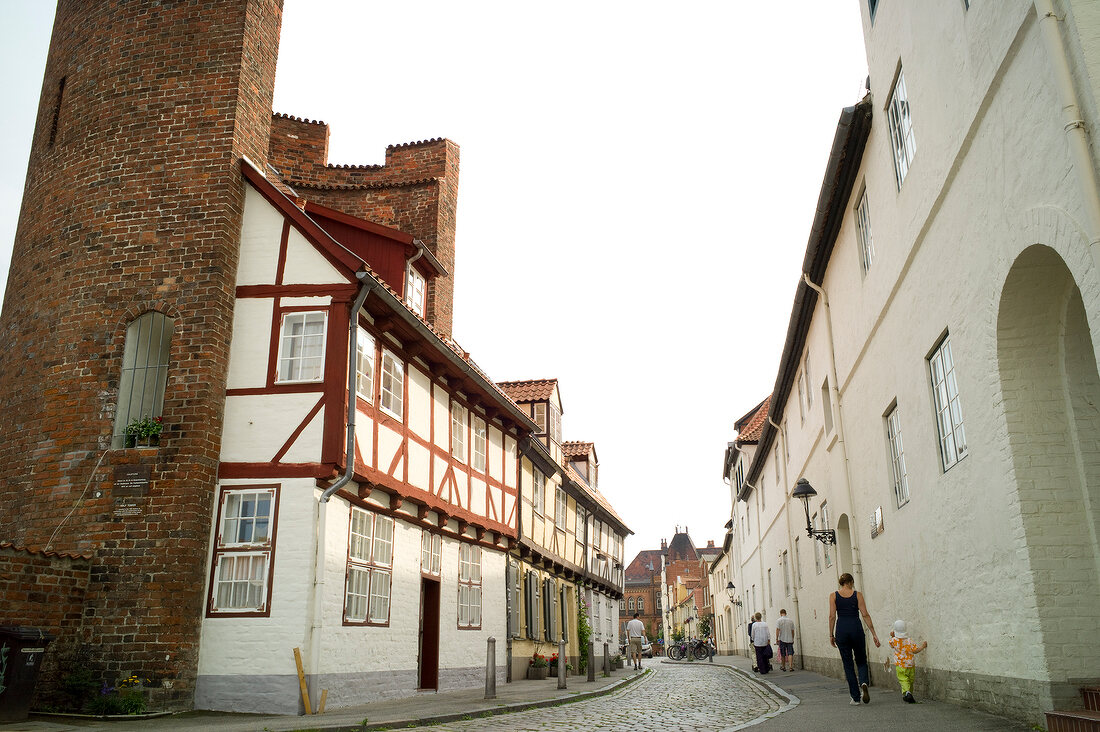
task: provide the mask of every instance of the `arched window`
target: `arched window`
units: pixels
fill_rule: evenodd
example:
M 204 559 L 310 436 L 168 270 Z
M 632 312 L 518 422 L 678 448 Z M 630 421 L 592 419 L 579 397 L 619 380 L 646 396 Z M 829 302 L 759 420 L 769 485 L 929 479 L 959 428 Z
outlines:
M 115 421 L 113 433 L 116 447 L 121 445 L 128 425 L 136 420 L 159 417 L 162 413 L 167 377 L 170 347 L 173 329 L 173 320 L 164 314 L 153 311 L 144 314 L 133 320 L 127 328 Z
M 628 601 L 628 608 L 629 612 L 633 612 L 635 609 L 635 602 L 634 598 L 629 598 Z

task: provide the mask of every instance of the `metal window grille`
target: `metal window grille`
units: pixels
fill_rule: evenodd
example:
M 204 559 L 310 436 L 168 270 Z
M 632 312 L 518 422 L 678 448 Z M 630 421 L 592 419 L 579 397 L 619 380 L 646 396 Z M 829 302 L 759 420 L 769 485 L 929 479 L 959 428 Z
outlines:
M 119 387 L 119 395 L 114 428 L 114 438 L 117 446 L 122 444 L 126 426 L 136 419 L 162 416 L 174 320 L 163 314 L 155 311 L 146 313 L 132 321 L 127 329 Z

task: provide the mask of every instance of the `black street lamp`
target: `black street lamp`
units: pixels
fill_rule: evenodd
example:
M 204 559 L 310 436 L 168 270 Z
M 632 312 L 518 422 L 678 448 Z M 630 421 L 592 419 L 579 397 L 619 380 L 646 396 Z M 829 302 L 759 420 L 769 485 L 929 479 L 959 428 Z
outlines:
M 731 605 L 738 606 L 742 606 L 742 601 L 736 596 L 735 587 L 731 581 L 727 583 L 726 591 L 729 597 Z
M 802 501 L 806 516 L 808 537 L 819 540 L 824 544 L 830 544 L 834 545 L 837 543 L 835 530 L 829 529 L 814 529 L 811 524 L 809 505 L 809 499 L 817 495 L 816 491 L 805 478 L 799 478 L 796 483 L 796 486 L 791 496 L 797 498 Z

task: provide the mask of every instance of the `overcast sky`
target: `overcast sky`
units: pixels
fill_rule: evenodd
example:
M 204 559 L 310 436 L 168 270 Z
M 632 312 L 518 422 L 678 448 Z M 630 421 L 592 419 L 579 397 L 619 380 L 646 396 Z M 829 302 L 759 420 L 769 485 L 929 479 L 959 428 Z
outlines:
M 445 136 L 461 146 L 454 336 L 495 381 L 558 377 L 563 401 L 564 439 L 595 441 L 600 462 L 600 487 L 635 533 L 626 543 L 627 560 L 686 525 L 698 546 L 723 537 L 730 493 L 721 480 L 722 455 L 737 419 L 771 392 L 824 168 L 840 111 L 860 98 L 866 68 L 858 0 L 803 0 L 780 3 L 716 2 L 462 2 L 285 0 L 274 110 L 330 124 L 330 163 L 382 164 L 386 145 Z M 50 0 L 0 0 L 0 55 L 6 111 L 0 118 L 0 284 L 6 280 L 53 16 Z

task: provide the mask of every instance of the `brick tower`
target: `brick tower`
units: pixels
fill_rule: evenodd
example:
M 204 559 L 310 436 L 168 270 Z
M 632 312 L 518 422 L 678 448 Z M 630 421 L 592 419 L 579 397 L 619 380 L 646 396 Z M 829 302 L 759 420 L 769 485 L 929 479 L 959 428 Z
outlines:
M 90 582 L 80 627 L 56 629 L 91 650 L 90 665 L 106 675 L 133 673 L 153 679 L 161 689 L 151 703 L 159 707 L 190 707 L 196 673 L 211 511 L 217 473 L 244 188 L 238 161 L 244 155 L 263 168 L 267 159 L 282 0 L 119 0 L 95 3 L 60 0 L 56 14 L 0 327 L 4 338 L 0 370 L 0 541 L 34 549 L 91 554 Z M 122 449 L 116 424 L 123 354 L 129 324 L 151 310 L 171 318 L 170 344 L 162 411 L 165 428 L 159 447 Z M 35 624 L 35 617 L 12 617 L 0 610 L 0 623 Z

